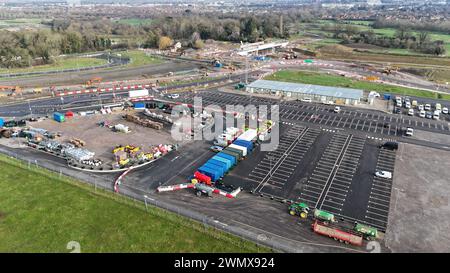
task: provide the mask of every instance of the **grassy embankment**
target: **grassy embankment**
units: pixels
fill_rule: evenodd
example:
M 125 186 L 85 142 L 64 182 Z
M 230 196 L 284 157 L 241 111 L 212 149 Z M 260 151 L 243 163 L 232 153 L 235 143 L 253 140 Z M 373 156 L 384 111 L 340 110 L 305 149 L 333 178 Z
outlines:
M 29 167 L 22 162 L 0 155 L 0 252 L 69 252 L 66 245 L 71 241 L 80 242 L 81 252 L 266 252 L 270 249 L 257 246 L 253 243 L 214 229 L 205 227 L 199 223 L 155 207 L 150 206 L 148 212 L 142 203 L 102 190 L 94 190 L 91 186 L 40 168 Z
M 274 80 L 279 81 L 294 82 L 327 86 L 332 86 L 361 89 L 371 91 L 376 91 L 382 93 L 386 93 L 403 95 L 427 98 L 450 100 L 450 94 L 438 94 L 430 91 L 420 90 L 392 85 L 375 83 L 366 81 L 352 79 L 340 76 L 321 73 L 290 70 L 284 70 L 275 73 L 265 78 L 267 80 Z

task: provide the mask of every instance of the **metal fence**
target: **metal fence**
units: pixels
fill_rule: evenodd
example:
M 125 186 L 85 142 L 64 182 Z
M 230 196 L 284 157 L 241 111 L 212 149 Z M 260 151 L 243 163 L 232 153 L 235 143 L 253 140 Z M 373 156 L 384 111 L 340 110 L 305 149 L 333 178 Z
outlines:
M 64 177 L 83 181 L 93 186 L 95 190 L 100 189 L 106 190 L 112 192 L 117 198 L 117 200 L 143 205 L 147 208 L 153 206 L 172 212 L 180 216 L 187 217 L 201 223 L 205 229 L 210 228 L 224 232 L 272 249 L 273 251 L 280 252 L 298 253 L 307 252 L 318 252 L 312 243 L 301 242 L 285 238 L 281 236 L 260 230 L 250 226 L 242 226 L 223 223 L 212 217 L 194 210 L 176 205 L 160 199 L 156 196 L 154 192 L 146 191 L 122 184 L 118 193 L 114 193 L 113 188 L 113 179 L 109 180 L 107 176 L 82 172 L 67 167 L 66 163 L 62 158 L 59 162 L 44 160 L 30 159 L 13 151 L 13 149 L 7 149 L 0 146 L 0 152 L 10 157 L 14 158 L 29 168 L 41 168 L 55 172 L 62 178 Z M 235 241 L 229 241 L 243 247 L 245 242 L 240 243 Z M 227 239 L 217 234 L 217 239 Z

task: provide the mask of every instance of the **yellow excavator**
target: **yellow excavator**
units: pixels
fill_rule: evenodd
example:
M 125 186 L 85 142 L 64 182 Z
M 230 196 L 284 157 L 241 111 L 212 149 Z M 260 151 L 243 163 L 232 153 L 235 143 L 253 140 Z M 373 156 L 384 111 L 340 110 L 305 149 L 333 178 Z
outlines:
M 0 96 L 6 94 L 8 96 L 14 96 L 18 95 L 22 93 L 22 90 L 20 86 L 0 86 Z M 5 92 L 7 93 L 4 93 Z

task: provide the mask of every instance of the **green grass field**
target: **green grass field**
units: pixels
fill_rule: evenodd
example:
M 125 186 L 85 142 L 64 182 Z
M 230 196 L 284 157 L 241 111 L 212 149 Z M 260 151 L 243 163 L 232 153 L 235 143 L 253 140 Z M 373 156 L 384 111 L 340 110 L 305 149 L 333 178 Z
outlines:
M 345 77 L 321 73 L 289 70 L 284 70 L 275 73 L 265 78 L 267 80 L 274 80 L 279 81 L 294 82 L 327 86 L 331 86 L 361 89 L 369 91 L 376 91 L 382 93 L 396 94 L 428 98 L 450 100 L 450 95 L 444 93 L 440 98 L 436 93 L 424 90 L 419 90 L 408 88 L 390 85 L 350 79 Z
M 162 59 L 150 56 L 147 56 L 143 51 L 137 50 L 129 50 L 131 51 L 124 52 L 120 52 L 120 53 L 122 57 L 127 57 L 131 58 L 131 63 L 127 65 L 133 67 L 145 65 L 154 64 L 160 64 L 164 62 Z
M 357 21 L 355 20 L 351 21 L 347 20 L 341 22 L 344 23 L 354 25 L 361 31 L 365 31 L 372 30 L 378 35 L 383 36 L 392 37 L 396 34 L 396 29 L 392 28 L 374 28 L 370 25 L 374 22 L 368 21 Z M 327 32 L 320 29 L 320 26 L 328 24 L 334 24 L 338 22 L 331 20 L 317 20 L 313 23 L 300 24 L 301 29 L 308 29 L 309 32 L 315 33 L 323 35 L 329 34 L 332 32 Z M 450 55 L 450 35 L 445 33 L 430 32 L 428 37 L 432 40 L 440 40 L 444 41 L 444 44 L 447 51 L 447 55 Z M 387 48 L 387 53 L 399 54 L 410 55 L 423 55 L 417 52 L 399 49 L 391 49 Z M 412 34 L 416 36 L 418 35 L 418 31 L 411 31 Z M 313 27 L 315 24 L 316 28 Z
M 103 65 L 107 63 L 107 60 L 95 58 L 77 57 L 71 57 L 69 58 L 58 58 L 55 62 L 51 64 L 35 66 L 23 68 L 16 68 L 12 69 L 0 68 L 0 73 L 4 74 L 11 73 L 16 73 L 39 72 L 43 72 L 48 71 L 69 69 L 86 67 Z
M 257 246 L 253 243 L 202 225 L 186 218 L 152 207 L 146 212 L 143 204 L 99 189 L 95 190 L 90 186 L 40 168 L 30 167 L 0 154 L 0 252 L 71 252 L 67 248 L 67 243 L 71 241 L 80 242 L 81 252 L 269 252 L 269 249 Z

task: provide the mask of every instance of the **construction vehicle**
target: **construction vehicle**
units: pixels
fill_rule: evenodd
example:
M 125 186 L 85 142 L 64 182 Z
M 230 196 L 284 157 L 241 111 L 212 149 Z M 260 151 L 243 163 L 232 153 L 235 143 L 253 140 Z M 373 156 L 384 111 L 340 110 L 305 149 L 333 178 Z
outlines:
M 327 236 L 334 239 L 334 240 L 347 244 L 353 244 L 351 245 L 361 246 L 363 243 L 363 237 L 358 234 L 351 232 L 344 231 L 337 227 L 322 223 L 316 220 L 312 226 L 314 232 L 321 235 Z
M 243 83 L 239 83 L 237 84 L 236 84 L 234 88 L 237 90 L 245 88 L 246 85 Z
M 392 74 L 393 72 L 397 72 L 399 68 L 400 67 L 394 66 L 388 66 L 383 69 L 383 73 L 387 74 L 388 75 Z
M 98 87 L 98 85 L 102 82 L 102 78 L 98 77 L 93 77 L 95 78 L 92 78 L 85 83 L 86 88 L 94 88 Z
M 194 188 L 195 186 L 196 194 L 199 198 L 200 197 L 203 195 L 205 195 L 209 197 L 212 197 L 213 192 L 213 188 L 202 183 L 195 183 L 195 184 Z
M 324 221 L 326 223 L 332 222 L 336 222 L 335 218 L 333 214 L 322 210 L 316 209 L 314 211 L 314 217 L 319 220 Z
M 378 234 L 378 230 L 375 228 L 365 225 L 357 223 L 355 223 L 354 230 L 357 232 L 361 233 L 366 240 L 373 240 L 377 238 Z
M 15 96 L 19 94 L 22 94 L 22 90 L 20 86 L 0 86 L 0 92 L 8 92 L 7 95 L 8 96 Z
M 367 76 L 366 75 L 365 80 L 370 81 L 376 81 L 380 80 L 380 78 L 376 76 Z
M 294 203 L 289 206 L 289 212 L 292 216 L 296 216 L 297 215 L 304 219 L 307 218 L 309 213 L 310 209 L 308 205 L 304 203 Z
M 33 91 L 34 94 L 41 94 L 42 92 L 42 88 L 34 88 Z

